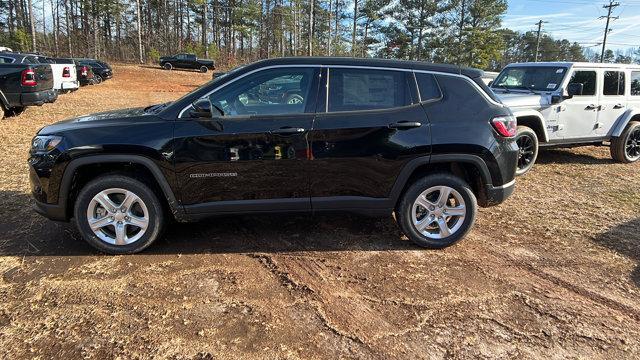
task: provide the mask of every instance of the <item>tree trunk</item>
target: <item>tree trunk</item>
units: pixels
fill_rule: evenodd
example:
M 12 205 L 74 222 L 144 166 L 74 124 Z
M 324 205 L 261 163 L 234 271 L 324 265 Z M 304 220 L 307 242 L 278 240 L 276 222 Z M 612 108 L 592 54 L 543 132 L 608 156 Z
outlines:
M 314 22 L 315 0 L 310 0 L 310 7 L 309 20 L 308 41 L 308 56 L 313 56 L 313 33 L 314 27 L 313 29 Z
M 30 27 L 32 42 L 32 51 L 35 53 L 37 51 L 36 46 L 36 37 L 35 24 L 34 17 L 32 0 L 28 0 L 28 7 L 29 17 Z
M 354 0 L 353 24 L 352 35 L 352 46 L 351 53 L 352 51 L 352 56 L 355 56 L 356 52 L 356 36 L 357 24 L 358 4 L 358 0 Z
M 139 61 L 141 64 L 144 63 L 143 54 L 142 33 L 141 24 L 141 11 L 140 0 L 136 0 L 137 10 L 137 21 L 138 39 Z

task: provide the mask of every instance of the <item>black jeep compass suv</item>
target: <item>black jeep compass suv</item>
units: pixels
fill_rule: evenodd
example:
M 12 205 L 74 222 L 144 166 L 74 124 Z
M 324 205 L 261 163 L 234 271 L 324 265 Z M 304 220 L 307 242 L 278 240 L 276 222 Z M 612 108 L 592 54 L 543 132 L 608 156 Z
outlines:
M 61 122 L 42 128 L 33 141 L 28 162 L 36 211 L 51 219 L 65 221 L 74 218 L 83 237 L 94 247 L 112 254 L 131 253 L 143 250 L 159 237 L 169 217 L 182 221 L 192 221 L 213 215 L 282 212 L 350 211 L 371 215 L 396 215 L 397 222 L 407 237 L 422 246 L 441 249 L 463 238 L 475 221 L 477 206 L 490 206 L 504 201 L 513 191 L 518 149 L 514 141 L 516 122 L 508 108 L 501 104 L 481 80 L 482 71 L 446 65 L 378 59 L 312 58 L 267 59 L 236 69 L 173 102 L 149 107 L 100 113 Z M 295 86 L 300 101 L 287 101 L 286 91 Z

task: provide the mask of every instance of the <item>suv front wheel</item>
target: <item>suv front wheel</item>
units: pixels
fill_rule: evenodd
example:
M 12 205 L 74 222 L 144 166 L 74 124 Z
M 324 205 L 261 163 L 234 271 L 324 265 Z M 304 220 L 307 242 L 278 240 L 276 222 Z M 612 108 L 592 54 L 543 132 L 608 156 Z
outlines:
M 163 226 L 163 210 L 159 199 L 151 189 L 139 181 L 129 177 L 118 175 L 108 175 L 93 180 L 83 187 L 76 200 L 74 212 L 77 226 L 83 237 L 89 244 L 102 251 L 111 254 L 127 254 L 140 252 L 149 246 L 160 236 Z
M 519 148 L 518 160 L 517 164 L 516 175 L 519 176 L 523 175 L 529 171 L 533 166 L 537 159 L 539 148 L 539 142 L 536 133 L 530 128 L 526 126 L 517 126 L 517 134 L 515 140 Z
M 471 229 L 475 221 L 477 210 L 477 200 L 468 184 L 458 177 L 448 174 L 434 174 L 418 180 L 411 185 L 403 195 L 396 212 L 400 228 L 408 238 L 421 247 L 432 248 L 442 248 L 452 245 L 464 237 Z

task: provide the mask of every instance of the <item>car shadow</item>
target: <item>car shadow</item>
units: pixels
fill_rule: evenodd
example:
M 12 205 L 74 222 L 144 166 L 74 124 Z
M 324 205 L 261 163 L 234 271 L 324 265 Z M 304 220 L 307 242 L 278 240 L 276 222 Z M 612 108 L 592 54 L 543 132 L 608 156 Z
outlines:
M 541 150 L 536 161 L 540 164 L 557 164 L 572 163 L 590 165 L 613 164 L 614 160 L 610 158 L 602 158 L 589 155 L 572 152 L 571 149 L 541 149 Z
M 150 65 L 142 64 L 137 66 L 143 68 L 161 70 L 165 70 L 159 65 Z M 180 71 L 185 72 L 202 73 L 197 69 L 188 69 L 178 68 L 174 68 L 169 71 Z M 209 73 L 211 72 L 206 72 Z
M 142 254 L 149 255 L 264 252 L 281 252 L 316 251 L 320 252 L 341 251 L 374 251 L 419 249 L 402 235 L 391 215 L 383 218 L 372 218 L 349 214 L 332 213 L 328 214 L 286 214 L 227 216 L 209 218 L 196 223 L 179 224 L 173 223 L 168 224 L 165 234 Z M 72 224 L 49 221 L 34 212 L 30 207 L 31 199 L 23 193 L 0 191 L 1 204 L 5 205 L 3 211 L 13 215 L 0 217 L 0 256 L 80 256 L 95 255 L 99 253 L 85 242 Z M 17 209 L 17 213 L 9 209 Z
M 640 288 L 640 218 L 618 225 L 599 235 L 595 238 L 595 242 L 624 256 L 630 258 L 636 262 L 636 267 L 630 275 L 630 279 Z

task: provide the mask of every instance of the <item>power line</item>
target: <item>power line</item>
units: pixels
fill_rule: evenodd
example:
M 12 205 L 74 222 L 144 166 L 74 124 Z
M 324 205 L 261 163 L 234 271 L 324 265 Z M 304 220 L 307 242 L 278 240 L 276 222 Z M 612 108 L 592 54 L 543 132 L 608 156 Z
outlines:
M 604 61 L 604 58 L 607 39 L 608 34 L 611 30 L 609 26 L 611 19 L 617 19 L 620 17 L 612 17 L 611 14 L 612 10 L 617 7 L 620 6 L 620 3 L 614 3 L 613 0 L 610 0 L 608 5 L 603 5 L 603 8 L 608 9 L 608 13 L 606 17 L 607 21 L 606 20 L 606 24 L 602 46 L 601 59 L 601 63 L 605 62 Z M 602 16 L 598 19 L 606 18 Z

